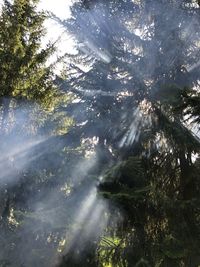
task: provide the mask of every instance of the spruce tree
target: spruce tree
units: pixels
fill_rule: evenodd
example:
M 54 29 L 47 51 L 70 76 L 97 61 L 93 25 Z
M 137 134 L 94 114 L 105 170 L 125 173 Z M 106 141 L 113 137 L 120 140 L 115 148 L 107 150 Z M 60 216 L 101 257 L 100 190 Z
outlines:
M 64 145 L 55 135 L 65 134 L 72 121 L 66 115 L 61 108 L 68 102 L 69 98 L 67 94 L 58 89 L 54 83 L 54 77 L 53 66 L 48 64 L 50 57 L 55 52 L 55 48 L 53 44 L 44 45 L 45 29 L 43 25 L 44 21 L 47 17 L 44 12 L 38 11 L 38 0 L 20 0 L 8 1 L 4 0 L 0 15 L 0 104 L 1 112 L 0 116 L 1 120 L 0 133 L 1 166 L 0 183 L 0 218 L 1 240 L 0 265 L 22 266 L 24 263 L 28 266 L 33 266 L 33 262 L 37 262 L 41 266 L 45 266 L 50 259 L 43 257 L 46 251 L 32 257 L 32 253 L 34 254 L 33 246 L 38 246 L 41 252 L 43 248 L 53 249 L 44 245 L 49 234 L 49 229 L 41 234 L 40 232 L 28 231 L 28 234 L 24 234 L 25 229 L 28 225 L 32 230 L 33 225 L 38 223 L 37 218 L 26 217 L 27 213 L 30 214 L 35 202 L 29 202 L 31 196 L 39 194 L 38 188 L 44 188 L 43 196 L 49 193 L 49 188 L 53 187 L 51 178 L 53 173 L 57 173 L 57 178 L 59 167 L 54 165 L 55 159 L 59 157 L 61 166 L 64 158 L 62 151 Z M 34 146 L 34 151 L 26 144 L 34 140 L 41 140 L 41 134 L 47 138 L 41 145 Z M 53 182 L 59 193 L 59 187 L 64 181 L 57 180 Z M 18 219 L 12 223 L 9 218 L 16 217 L 17 210 L 19 213 Z M 36 240 L 37 234 L 40 234 L 40 241 Z M 50 155 L 50 154 L 56 155 L 53 161 Z M 48 158 L 46 152 L 51 150 Z M 13 250 L 13 245 L 19 248 Z M 26 227 L 22 224 L 26 221 Z M 9 155 L 14 155 L 12 159 Z M 38 135 L 34 134 L 38 131 Z
M 199 220 L 198 213 L 199 171 L 197 162 L 193 162 L 193 157 L 199 154 L 200 148 L 199 139 L 189 129 L 190 121 L 187 125 L 185 115 L 197 122 L 199 117 L 198 98 L 199 76 L 199 48 L 198 41 L 199 37 L 198 6 L 190 1 L 143 1 L 103 1 L 80 1 L 73 7 L 71 20 L 61 22 L 74 36 L 78 43 L 79 53 L 73 57 L 73 63 L 66 69 L 67 77 L 62 86 L 74 92 L 82 101 L 69 109 L 79 122 L 74 132 L 82 138 L 98 136 L 97 152 L 100 146 L 105 162 L 101 162 L 102 172 L 109 164 L 113 164 L 113 169 L 109 167 L 99 188 L 102 195 L 119 205 L 124 216 L 124 220 L 118 229 L 110 227 L 113 237 L 108 236 L 104 243 L 99 245 L 102 250 L 102 264 L 104 264 L 107 244 L 108 254 L 107 263 L 112 263 L 116 266 L 182 266 L 195 266 L 199 264 L 198 247 Z M 89 70 L 80 69 L 80 64 L 89 66 Z M 121 245 L 117 246 L 115 242 L 117 236 L 121 241 Z M 105 150 L 112 151 L 107 158 Z M 77 110 L 78 105 L 81 109 L 81 115 Z M 85 121 L 83 125 L 79 123 Z
M 0 19 L 0 79 L 2 115 L 2 127 L 4 124 L 12 104 L 12 98 L 19 103 L 26 101 L 34 101 L 47 108 L 54 106 L 57 101 L 59 94 L 53 83 L 52 69 L 47 62 L 50 57 L 55 50 L 55 46 L 49 43 L 46 47 L 42 43 L 45 33 L 45 29 L 43 23 L 46 17 L 45 13 L 37 10 L 37 0 L 30 1 L 22 0 L 16 0 L 12 3 L 6 0 L 5 0 L 2 7 Z

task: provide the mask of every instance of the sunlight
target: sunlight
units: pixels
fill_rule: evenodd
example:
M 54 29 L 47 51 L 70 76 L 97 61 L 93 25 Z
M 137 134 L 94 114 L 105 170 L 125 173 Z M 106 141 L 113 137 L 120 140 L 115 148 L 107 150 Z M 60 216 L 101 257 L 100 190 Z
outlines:
M 30 151 L 33 147 L 38 145 L 47 140 L 46 138 L 40 138 L 42 139 L 27 141 L 23 142 L 19 144 L 16 139 L 13 145 L 13 140 L 11 140 L 10 144 L 7 144 L 6 149 L 3 154 L 0 158 L 0 163 L 3 161 L 7 160 L 14 161 L 15 157 L 21 155 L 26 155 L 24 154 L 30 152 Z M 10 145 L 9 149 L 8 146 L 8 145 Z
M 34 149 L 40 144 L 41 144 L 47 140 L 49 138 L 40 138 L 37 140 L 28 140 L 20 143 L 15 140 L 11 139 L 10 144 L 8 139 L 7 143 L 6 148 L 1 148 L 2 155 L 0 158 L 0 182 L 3 183 L 10 183 L 14 181 L 16 182 L 17 181 L 17 177 L 22 169 L 30 163 L 38 158 L 43 155 L 45 151 L 43 150 L 42 152 L 38 153 L 34 153 Z
M 97 191 L 95 183 L 88 192 L 81 203 L 79 208 L 76 212 L 72 224 L 72 228 L 68 229 L 65 236 L 61 241 L 62 245 L 60 243 L 58 249 L 59 254 L 57 256 L 59 261 L 60 254 L 65 255 L 73 253 L 73 248 L 83 249 L 82 245 L 89 241 L 92 237 L 96 236 L 99 237 L 102 233 L 107 225 L 108 217 L 104 216 L 107 209 L 106 204 L 103 200 L 99 199 L 97 195 Z
M 83 228 L 84 224 L 85 221 L 92 211 L 95 205 L 97 200 L 96 195 L 97 191 L 95 187 L 93 187 L 88 193 L 88 195 L 84 200 L 80 206 L 80 208 L 77 212 L 77 215 L 75 216 L 73 229 L 70 231 L 66 233 L 66 246 L 64 252 L 64 253 L 68 253 L 75 243 L 76 243 L 77 239 L 82 231 L 82 226 Z
M 185 267 L 199 265 L 198 249 L 200 245 L 198 238 L 200 219 L 198 215 L 198 207 L 200 192 L 199 178 L 200 168 L 200 77 L 198 71 L 200 67 L 200 31 L 199 22 L 200 0 L 178 0 L 168 1 L 128 0 L 118 1 L 96 0 L 0 0 L 0 89 L 0 228 L 0 266 L 21 267 L 99 267 L 168 266 L 180 266 Z
M 187 71 L 190 72 L 194 70 L 194 69 L 199 67 L 200 65 L 200 59 L 198 62 L 194 64 L 187 68 Z
M 119 146 L 120 148 L 125 146 L 129 146 L 133 144 L 133 143 L 137 138 L 139 134 L 140 131 L 139 126 L 142 118 L 140 113 L 139 108 L 136 108 L 133 113 L 133 121 L 130 125 L 128 129 L 119 144 Z
M 100 48 L 91 41 L 89 40 L 88 40 L 84 42 L 84 46 L 79 46 L 79 49 L 83 51 L 85 53 L 89 55 L 93 55 L 98 59 L 107 64 L 111 63 L 112 57 L 108 50 L 107 52 L 105 49 L 102 49 Z

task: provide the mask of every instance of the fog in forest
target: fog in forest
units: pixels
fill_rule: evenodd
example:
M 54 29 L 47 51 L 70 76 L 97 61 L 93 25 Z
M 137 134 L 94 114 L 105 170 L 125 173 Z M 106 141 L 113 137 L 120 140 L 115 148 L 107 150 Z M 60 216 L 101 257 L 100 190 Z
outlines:
M 200 148 L 199 130 L 200 114 L 200 76 L 200 5 L 199 1 L 179 0 L 168 1 L 126 0 L 121 1 L 89 0 L 72 1 L 70 11 L 66 8 L 66 19 L 49 12 L 44 19 L 37 9 L 37 1 L 4 1 L 0 22 L 0 86 L 1 90 L 0 105 L 0 267 L 127 267 L 152 266 L 163 267 L 172 266 L 195 267 L 200 265 L 199 246 L 200 220 L 199 216 L 200 164 L 199 152 Z M 46 35 L 41 29 L 46 18 L 56 24 L 71 47 L 65 50 L 61 36 L 52 47 L 50 43 L 44 48 L 41 40 Z

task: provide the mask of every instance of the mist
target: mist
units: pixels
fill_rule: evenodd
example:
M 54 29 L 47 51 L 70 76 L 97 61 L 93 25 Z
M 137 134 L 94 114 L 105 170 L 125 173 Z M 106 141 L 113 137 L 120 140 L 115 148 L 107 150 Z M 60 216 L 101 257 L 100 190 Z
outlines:
M 188 88 L 199 90 L 200 44 L 199 45 L 200 32 L 199 9 L 198 5 L 174 1 L 113 1 L 74 1 L 65 19 L 49 14 L 62 28 L 73 43 L 72 53 L 63 50 L 62 71 L 52 75 L 54 85 L 61 94 L 69 97 L 69 103 L 52 98 L 60 104 L 52 108 L 33 100 L 23 100 L 12 97 L 3 98 L 1 111 L 0 156 L 0 266 L 27 267 L 42 267 L 111 266 L 111 258 L 117 257 L 116 266 L 139 266 L 140 262 L 146 264 L 145 256 L 153 264 L 148 253 L 144 249 L 146 239 L 148 248 L 156 236 L 158 229 L 151 229 L 156 223 L 156 217 L 149 221 L 153 213 L 162 217 L 158 228 L 170 227 L 170 219 L 163 219 L 169 211 L 165 212 L 166 201 L 177 197 L 177 204 L 181 199 L 178 189 L 183 185 L 177 181 L 184 171 L 179 165 L 187 159 L 189 168 L 198 160 L 199 138 L 190 129 L 191 124 L 184 113 L 180 115 L 182 106 L 187 111 L 184 91 Z M 163 203 L 156 204 L 167 187 Z M 142 247 L 140 258 L 136 260 L 138 247 Z M 145 232 L 152 234 L 153 238 L 145 239 Z M 191 129 L 199 129 L 198 123 L 194 123 Z M 189 145 L 181 145 L 187 137 Z M 167 176 L 169 172 L 173 180 L 172 184 Z M 155 170 L 149 171 L 151 165 L 156 166 Z M 177 99 L 185 105 L 177 105 Z M 167 251 L 164 259 L 171 256 Z M 132 257 L 135 261 L 134 265 L 130 264 Z M 195 175 L 199 167 L 195 165 Z M 194 163 L 190 158 L 195 155 Z M 6 100 L 10 106 L 6 109 Z M 184 139 L 180 134 L 183 129 Z M 181 151 L 186 147 L 186 153 Z M 167 229 L 163 236 L 168 234 Z M 160 166 L 155 165 L 160 162 Z
M 68 162 L 68 155 L 60 150 L 64 148 L 67 149 L 67 136 L 65 139 L 56 137 L 51 134 L 51 129 L 46 129 L 40 130 L 38 134 L 33 134 L 28 131 L 22 130 L 17 130 L 19 125 L 32 124 L 31 117 L 24 115 L 33 113 L 33 108 L 25 111 L 22 107 L 12 114 L 13 125 L 8 134 L 4 134 L 0 137 L 4 140 L 1 144 L 0 171 L 1 207 L 1 250 L 0 254 L 1 264 L 7 264 L 14 266 L 58 266 L 62 259 L 62 257 L 67 255 L 73 251 L 75 260 L 82 253 L 81 251 L 86 249 L 89 243 L 99 239 L 106 227 L 108 218 L 107 211 L 108 211 L 106 202 L 98 196 L 96 187 L 100 181 L 92 174 L 98 161 L 98 158 L 94 151 L 89 157 L 82 156 L 75 162 Z M 43 242 L 46 246 L 43 252 L 36 257 Z M 14 195 L 14 200 L 11 192 L 19 190 L 18 194 Z M 34 183 L 39 184 L 32 192 L 32 187 Z M 9 125 L 10 118 L 7 119 L 6 125 Z M 15 205 L 10 207 L 14 201 Z M 58 170 L 62 168 L 60 174 Z
M 124 114 L 127 114 L 126 121 L 127 126 L 124 138 L 120 137 L 123 140 L 116 140 L 121 146 L 129 144 L 132 145 L 139 127 L 138 113 L 133 110 L 138 108 L 139 101 L 163 101 L 163 91 L 167 98 L 168 87 L 179 87 L 180 93 L 184 86 L 189 86 L 193 87 L 198 84 L 197 73 L 199 65 L 199 30 L 198 7 L 194 4 L 188 5 L 179 0 L 172 3 L 165 1 L 161 1 L 157 3 L 150 1 L 142 6 L 136 1 L 123 2 L 116 12 L 111 4 L 100 1 L 90 2 L 86 8 L 82 7 L 80 2 L 75 3 L 76 8 L 71 8 L 72 18 L 67 20 L 59 20 L 59 22 L 66 31 L 71 34 L 77 44 L 78 54 L 72 58 L 68 57 L 70 62 L 74 62 L 69 67 L 70 70 L 77 74 L 74 83 L 74 78 L 69 76 L 65 81 L 62 87 L 73 92 L 81 98 L 86 101 L 85 107 L 93 113 L 96 108 L 99 97 L 105 97 L 104 102 L 108 101 L 107 109 L 110 115 L 106 116 L 112 118 L 112 114 L 115 114 L 115 106 L 110 103 L 116 103 L 116 105 L 121 105 L 121 113 L 118 117 L 124 118 Z M 115 140 L 115 136 L 120 136 L 120 129 L 115 129 L 112 136 L 106 138 Z M 103 115 L 102 120 L 105 128 L 109 127 L 106 122 L 111 120 Z M 198 10 L 192 14 L 192 18 L 188 10 L 188 9 Z M 77 66 L 84 66 L 81 72 L 79 75 Z M 90 121 L 90 113 L 83 119 Z M 127 137 L 129 132 L 132 137 Z M 91 64 L 89 70 L 86 68 Z M 145 122 L 142 128 L 145 129 Z M 121 125 L 120 120 L 117 124 Z M 152 119 L 150 115 L 148 120 Z M 135 116 L 130 115 L 132 112 Z M 94 107 L 91 107 L 91 102 Z

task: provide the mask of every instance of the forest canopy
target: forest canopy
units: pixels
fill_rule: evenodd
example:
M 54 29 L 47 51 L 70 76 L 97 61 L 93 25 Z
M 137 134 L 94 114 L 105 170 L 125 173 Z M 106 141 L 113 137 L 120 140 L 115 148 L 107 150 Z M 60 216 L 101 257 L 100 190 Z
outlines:
M 38 8 L 39 0 L 4 0 L 0 13 L 0 198 L 0 267 L 140 267 L 144 266 L 159 267 L 200 267 L 200 139 L 199 130 L 200 116 L 200 2 L 196 0 L 73 0 L 70 7 L 71 14 L 64 19 Z M 58 57 L 59 38 L 54 42 L 45 43 L 46 30 L 43 23 L 47 20 L 53 20 L 62 30 L 73 44 L 72 52 L 66 51 L 62 48 L 63 55 Z

